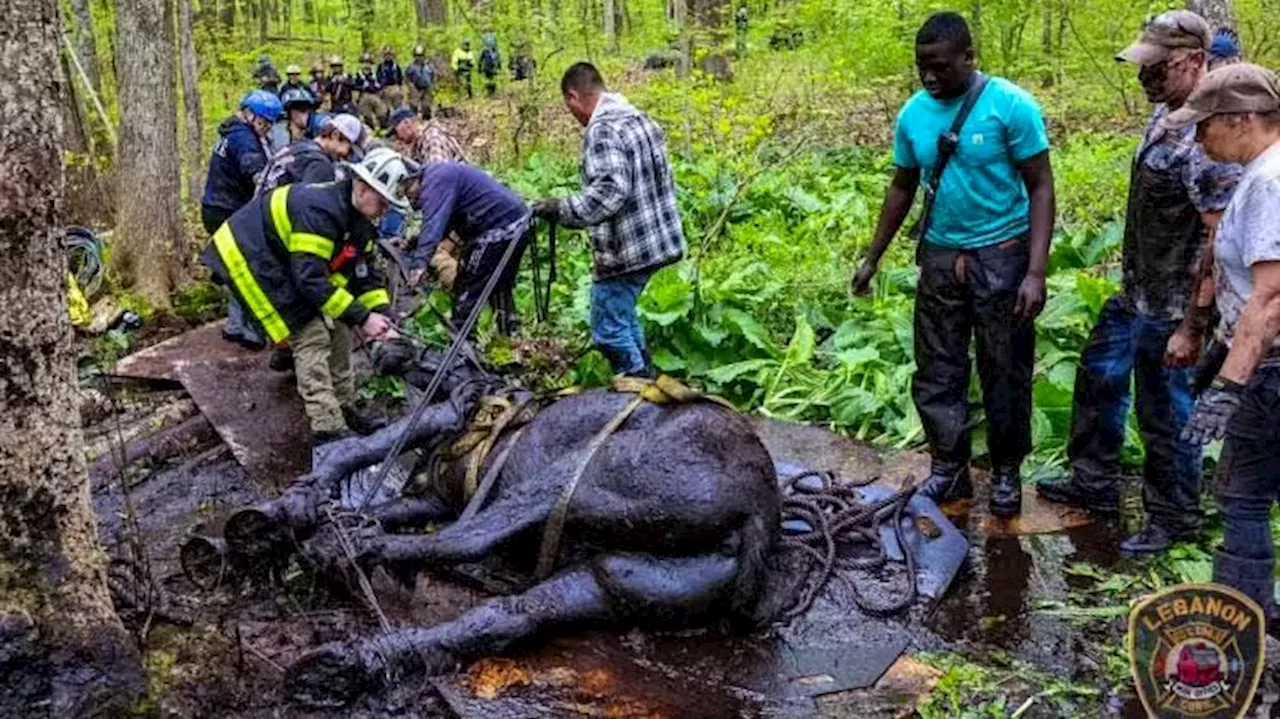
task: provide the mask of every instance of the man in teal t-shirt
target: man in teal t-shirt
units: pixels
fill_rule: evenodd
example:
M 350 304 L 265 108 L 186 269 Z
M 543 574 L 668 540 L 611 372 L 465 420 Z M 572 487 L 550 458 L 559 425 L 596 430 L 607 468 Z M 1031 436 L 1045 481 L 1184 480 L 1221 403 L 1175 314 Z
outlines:
M 1045 270 L 1054 217 L 1054 195 L 1046 132 L 1039 106 L 1027 92 L 1002 78 L 988 78 L 958 135 L 957 148 L 940 176 L 934 202 L 916 258 L 920 268 L 914 320 L 915 373 L 912 392 L 930 447 L 933 470 L 920 491 L 938 501 L 973 496 L 969 473 L 971 423 L 968 402 L 970 339 L 975 337 L 993 472 L 990 511 L 999 517 L 1019 514 L 1021 505 L 1020 466 L 1030 447 L 1031 391 L 1035 342 L 1034 320 L 1045 302 Z M 915 94 L 899 113 L 894 146 L 895 171 L 868 254 L 852 281 L 854 294 L 866 294 L 883 253 L 909 213 L 918 187 L 929 182 L 938 162 L 940 136 L 948 133 L 978 75 L 969 27 L 961 15 L 947 12 L 932 15 L 916 34 L 916 62 L 924 90 Z

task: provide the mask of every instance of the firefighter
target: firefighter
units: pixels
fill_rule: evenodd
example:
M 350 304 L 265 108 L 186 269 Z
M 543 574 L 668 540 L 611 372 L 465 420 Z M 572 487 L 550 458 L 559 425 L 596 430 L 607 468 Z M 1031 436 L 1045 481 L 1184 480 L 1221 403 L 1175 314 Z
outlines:
M 201 257 L 219 283 L 228 286 L 274 343 L 288 341 L 295 355 L 297 385 L 311 426 L 314 447 L 371 429 L 369 421 L 355 411 L 356 392 L 350 357 L 354 328 L 366 340 L 390 339 L 398 335 L 385 311 L 390 305 L 389 296 L 370 267 L 374 229 L 371 222 L 392 208 L 409 209 L 401 187 L 411 170 L 401 155 L 383 147 L 368 153 L 360 163 L 348 165 L 348 178 L 331 183 L 283 186 L 245 205 L 220 227 Z

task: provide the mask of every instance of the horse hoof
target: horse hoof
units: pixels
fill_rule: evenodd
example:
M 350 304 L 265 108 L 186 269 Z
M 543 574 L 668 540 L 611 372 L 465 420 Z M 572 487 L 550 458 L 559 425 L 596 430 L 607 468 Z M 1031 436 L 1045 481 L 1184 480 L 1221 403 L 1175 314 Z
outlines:
M 282 542 L 284 538 L 280 522 L 271 518 L 256 506 L 235 511 L 228 519 L 224 527 L 224 536 L 230 549 L 237 554 L 249 557 L 260 557 L 269 556 Z
M 381 686 L 380 672 L 374 667 L 357 647 L 345 643 L 335 642 L 323 646 L 304 655 L 290 666 L 285 675 L 286 691 L 293 702 L 310 707 L 339 707 L 344 706 L 360 695 Z

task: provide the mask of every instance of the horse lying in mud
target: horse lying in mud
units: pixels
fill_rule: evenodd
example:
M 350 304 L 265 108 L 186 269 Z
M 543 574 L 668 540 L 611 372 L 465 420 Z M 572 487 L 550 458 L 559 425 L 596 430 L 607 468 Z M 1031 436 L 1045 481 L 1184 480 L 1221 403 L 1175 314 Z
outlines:
M 455 489 L 466 472 L 465 460 L 447 467 L 436 490 L 422 496 L 381 502 L 366 511 L 381 522 L 348 532 L 321 521 L 322 507 L 350 474 L 381 461 L 412 418 L 406 418 L 369 437 L 348 439 L 334 446 L 280 498 L 233 516 L 225 528 L 232 550 L 252 554 L 278 545 L 270 537 L 287 526 L 302 541 L 303 552 L 325 572 L 348 573 L 351 555 L 365 569 L 378 564 L 403 575 L 502 556 L 516 571 L 528 571 L 543 554 L 539 581 L 520 593 L 488 601 L 452 621 L 425 628 L 403 628 L 351 642 L 329 643 L 303 656 L 290 667 L 286 681 L 294 700 L 314 704 L 342 704 L 360 693 L 414 672 L 443 673 L 470 659 L 502 651 L 512 643 L 560 628 L 589 625 L 685 628 L 722 622 L 749 627 L 759 622 L 768 559 L 779 531 L 780 500 L 773 460 L 746 419 L 714 402 L 697 400 L 671 404 L 638 403 L 634 394 L 595 390 L 551 402 L 518 432 L 510 432 L 492 446 L 479 475 L 498 465 L 487 503 L 457 519 L 465 501 Z M 411 430 L 406 448 L 436 447 L 454 440 L 482 389 L 456 370 L 447 382 L 452 398 L 427 407 Z M 417 356 L 406 369 L 411 385 L 425 384 L 427 366 Z M 457 520 L 431 534 L 390 532 L 450 520 Z M 563 520 L 562 532 L 547 554 L 545 533 Z

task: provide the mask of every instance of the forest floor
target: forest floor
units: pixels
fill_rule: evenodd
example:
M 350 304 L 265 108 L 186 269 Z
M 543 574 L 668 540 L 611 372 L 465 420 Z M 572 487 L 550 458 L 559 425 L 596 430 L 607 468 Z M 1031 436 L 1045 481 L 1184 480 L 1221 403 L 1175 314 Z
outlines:
M 104 542 L 116 561 L 112 576 L 137 592 L 147 576 L 159 590 L 121 613 L 143 641 L 149 678 L 145 714 L 188 717 L 344 716 L 473 717 L 543 716 L 672 717 L 1143 716 L 1130 688 L 1119 613 L 1081 610 L 1072 603 L 1100 577 L 1146 571 L 1117 558 L 1114 548 L 1123 531 L 1118 524 L 1064 521 L 1065 531 L 1022 535 L 984 515 L 985 477 L 980 475 L 977 500 L 943 508 L 972 543 L 962 572 L 940 601 L 923 601 L 900 618 L 871 619 L 834 582 L 814 610 L 790 629 L 784 652 L 775 631 L 737 638 L 706 630 L 674 634 L 589 632 L 560 636 L 502 658 L 485 658 L 448 677 L 411 679 L 387 692 L 364 697 L 353 707 L 319 711 L 290 706 L 283 695 L 283 668 L 309 647 L 376 629 L 369 609 L 345 592 L 328 587 L 295 562 L 282 565 L 271 577 L 223 582 L 213 590 L 199 588 L 181 572 L 178 548 L 194 532 L 214 531 L 227 512 L 274 495 L 291 477 L 265 482 L 252 479 L 216 435 L 194 433 L 185 445 L 134 465 L 127 472 L 96 476 L 93 496 Z M 92 452 L 191 422 L 198 412 L 186 393 L 171 383 L 132 381 L 114 384 L 105 408 L 93 413 L 86 431 Z M 396 626 L 433 624 L 453 618 L 485 599 L 484 593 L 449 578 L 424 575 L 409 589 L 380 574 L 373 579 L 382 608 Z M 859 661 L 888 664 L 901 646 L 907 652 L 874 687 L 809 698 L 803 686 L 785 679 L 786 669 L 799 665 L 857 674 Z M 911 452 L 889 453 L 850 443 L 812 460 L 851 475 L 906 471 L 926 461 Z M 805 653 L 807 640 L 829 647 L 834 638 L 846 657 Z M 1276 703 L 1274 675 L 1259 694 L 1261 717 Z

